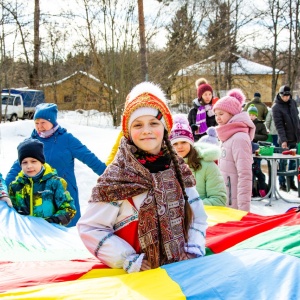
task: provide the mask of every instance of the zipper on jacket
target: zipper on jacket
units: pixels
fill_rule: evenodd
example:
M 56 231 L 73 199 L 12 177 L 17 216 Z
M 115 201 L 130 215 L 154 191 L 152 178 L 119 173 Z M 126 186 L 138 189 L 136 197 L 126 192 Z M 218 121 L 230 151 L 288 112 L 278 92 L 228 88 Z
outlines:
M 231 185 L 230 176 L 228 176 L 227 179 L 226 187 L 227 186 L 229 190 L 229 205 L 232 205 L 232 200 L 231 189 Z
M 33 181 L 30 177 L 29 180 L 31 184 L 30 200 L 30 216 L 33 216 Z

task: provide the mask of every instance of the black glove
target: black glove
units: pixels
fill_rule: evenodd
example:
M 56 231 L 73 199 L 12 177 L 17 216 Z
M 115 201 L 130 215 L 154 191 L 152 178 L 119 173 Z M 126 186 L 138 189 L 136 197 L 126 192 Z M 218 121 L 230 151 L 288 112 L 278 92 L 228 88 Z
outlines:
M 193 124 L 190 126 L 193 132 L 196 132 L 194 131 L 198 130 L 199 126 L 195 124 Z
M 53 216 L 51 217 L 44 219 L 50 223 L 53 223 L 60 224 L 60 221 L 58 217 Z

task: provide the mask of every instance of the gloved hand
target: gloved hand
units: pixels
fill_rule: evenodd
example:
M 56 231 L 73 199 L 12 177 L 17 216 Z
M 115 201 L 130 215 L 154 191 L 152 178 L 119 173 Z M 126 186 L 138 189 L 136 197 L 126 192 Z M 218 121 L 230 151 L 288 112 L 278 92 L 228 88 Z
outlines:
M 198 130 L 199 126 L 195 124 L 193 124 L 190 126 L 193 132 L 196 132 L 194 131 Z
M 9 205 L 7 206 L 13 207 L 12 203 L 9 197 L 5 196 L 3 197 L 1 197 L 0 200 L 4 201 Z
M 46 218 L 44 219 L 50 223 L 53 223 L 60 224 L 60 221 L 58 217 L 52 216 L 53 217 Z
M 212 110 L 208 110 L 207 113 L 208 116 L 211 117 L 215 115 L 214 111 Z

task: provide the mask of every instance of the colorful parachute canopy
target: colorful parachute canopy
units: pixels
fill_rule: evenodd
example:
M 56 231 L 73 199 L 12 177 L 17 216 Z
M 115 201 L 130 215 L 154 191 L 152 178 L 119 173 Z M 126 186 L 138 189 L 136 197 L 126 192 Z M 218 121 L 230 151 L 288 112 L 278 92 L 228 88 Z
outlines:
M 85 248 L 78 236 L 75 228 L 70 229 L 52 225 L 38 218 L 20 216 L 0 200 L 0 298 L 11 299 L 159 299 L 300 299 L 300 244 L 299 240 L 300 226 L 300 214 L 294 209 L 287 213 L 273 216 L 262 216 L 222 207 L 206 207 L 210 226 L 207 232 L 207 256 L 164 266 L 150 271 L 131 274 L 126 274 L 122 269 L 109 269 L 90 254 Z

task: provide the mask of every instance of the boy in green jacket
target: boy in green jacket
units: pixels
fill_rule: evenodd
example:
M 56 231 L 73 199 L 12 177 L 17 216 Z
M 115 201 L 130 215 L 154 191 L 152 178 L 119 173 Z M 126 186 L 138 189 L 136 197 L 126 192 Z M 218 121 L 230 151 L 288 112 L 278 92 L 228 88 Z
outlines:
M 62 178 L 58 177 L 56 170 L 52 168 L 49 164 L 45 163 L 45 158 L 43 148 L 43 143 L 35 139 L 30 138 L 23 141 L 18 147 L 18 159 L 22 170 L 15 179 L 9 186 L 9 196 L 16 211 L 21 214 L 44 218 L 47 221 L 51 223 L 55 223 L 66 226 L 71 220 L 75 216 L 76 210 L 73 200 L 69 193 L 66 189 L 67 185 L 66 181 Z

